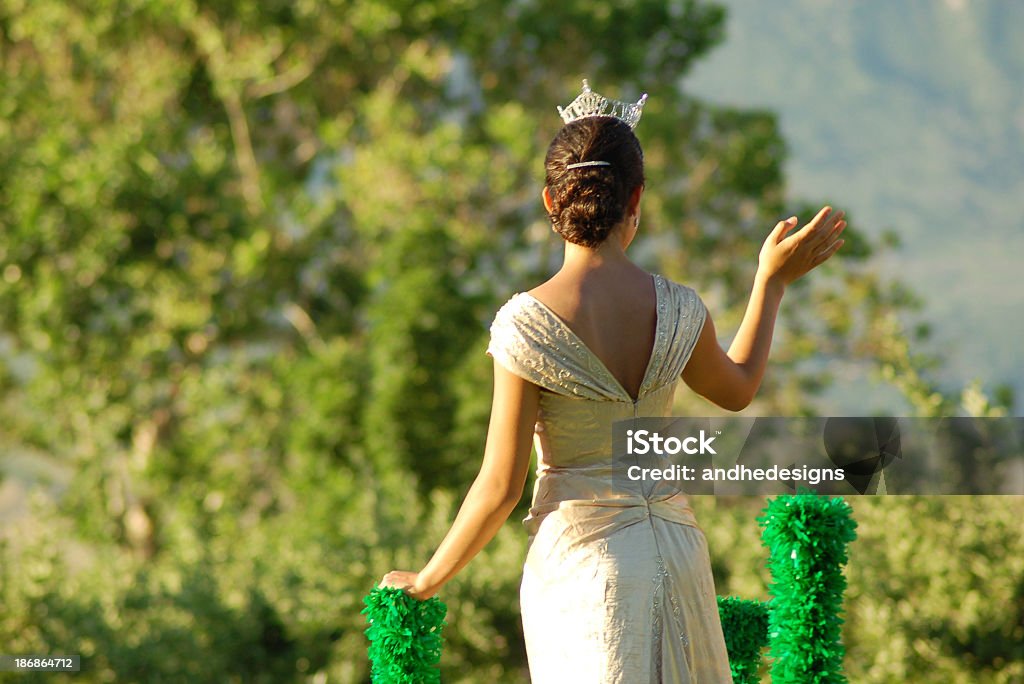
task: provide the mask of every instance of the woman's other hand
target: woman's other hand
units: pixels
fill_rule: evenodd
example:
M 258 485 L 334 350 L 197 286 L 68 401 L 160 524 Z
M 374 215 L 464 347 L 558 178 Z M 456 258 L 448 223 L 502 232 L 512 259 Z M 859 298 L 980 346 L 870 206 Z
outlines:
M 425 600 L 433 596 L 437 592 L 433 591 L 429 591 L 418 585 L 418 579 L 419 573 L 408 571 L 393 570 L 385 575 L 378 585 L 382 588 L 391 587 L 400 589 L 404 591 L 412 597 L 419 600 Z
M 798 225 L 796 216 L 778 223 L 766 240 L 760 252 L 757 277 L 764 279 L 766 283 L 785 287 L 831 257 L 845 242 L 837 238 L 846 226 L 843 211 L 834 212 L 831 207 L 825 205 L 809 223 L 791 235 L 786 234 Z

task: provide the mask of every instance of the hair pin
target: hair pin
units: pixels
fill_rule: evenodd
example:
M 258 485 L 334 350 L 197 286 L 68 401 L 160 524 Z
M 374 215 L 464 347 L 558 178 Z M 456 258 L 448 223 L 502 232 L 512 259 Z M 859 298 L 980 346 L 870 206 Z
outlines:
M 585 167 L 611 166 L 611 163 L 606 161 L 586 161 L 566 165 L 567 170 L 576 168 Z

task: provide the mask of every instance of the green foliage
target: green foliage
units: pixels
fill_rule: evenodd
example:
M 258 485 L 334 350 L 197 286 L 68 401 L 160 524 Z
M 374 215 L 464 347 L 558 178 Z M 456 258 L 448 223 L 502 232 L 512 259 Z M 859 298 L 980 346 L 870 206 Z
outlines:
M 862 497 L 850 501 L 858 522 L 858 540 L 850 548 L 844 639 L 847 649 L 846 666 L 851 682 L 911 680 L 928 684 L 988 682 L 1010 684 L 1024 678 L 1024 544 L 1020 522 L 1024 513 L 1024 497 L 1017 496 Z
M 769 644 L 768 631 L 768 605 L 758 600 L 747 600 L 736 597 L 726 597 L 719 595 L 717 599 L 718 607 L 730 663 L 730 669 L 735 684 L 756 684 L 760 681 L 758 675 L 761 664 L 761 650 Z
M 769 630 L 773 683 L 827 683 L 848 681 L 842 672 L 844 649 L 840 640 L 842 620 L 840 616 L 846 584 L 843 569 L 848 560 L 847 545 L 856 538 L 857 523 L 852 519 L 850 506 L 840 497 L 828 499 L 808 492 L 770 500 L 759 522 L 763 528 L 763 541 L 769 552 L 769 562 L 773 580 L 769 605 Z
M 375 587 L 364 599 L 366 607 L 363 611 L 370 626 L 365 630 L 370 643 L 368 651 L 373 681 L 383 684 L 414 684 L 440 682 L 439 664 L 442 647 L 442 633 L 447 607 L 436 597 L 423 601 L 415 600 L 399 589 Z

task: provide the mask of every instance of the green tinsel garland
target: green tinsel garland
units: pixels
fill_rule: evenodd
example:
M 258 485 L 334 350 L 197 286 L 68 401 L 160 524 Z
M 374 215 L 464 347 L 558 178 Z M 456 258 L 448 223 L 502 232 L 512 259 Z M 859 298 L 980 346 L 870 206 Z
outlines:
M 850 506 L 840 497 L 828 498 L 807 492 L 771 500 L 758 520 L 763 528 L 762 539 L 769 551 L 769 565 L 773 579 L 769 609 L 769 629 L 773 684 L 839 684 L 847 681 L 842 672 L 842 662 L 845 650 L 840 640 L 842 620 L 840 616 L 846 583 L 842 568 L 848 562 L 847 545 L 856 538 L 856 522 L 852 519 Z
M 371 665 L 371 678 L 374 684 L 434 684 L 440 682 L 439 664 L 442 645 L 442 630 L 445 625 L 446 605 L 436 597 L 423 601 L 412 598 L 402 590 L 393 587 L 383 588 L 377 586 L 362 600 L 366 606 L 361 613 L 366 615 L 370 625 L 365 631 L 370 643 L 368 654 Z
M 762 661 L 761 650 L 768 645 L 768 625 L 769 621 L 767 604 L 760 601 L 718 596 L 717 601 L 732 675 L 734 684 L 758 684 L 758 672 Z

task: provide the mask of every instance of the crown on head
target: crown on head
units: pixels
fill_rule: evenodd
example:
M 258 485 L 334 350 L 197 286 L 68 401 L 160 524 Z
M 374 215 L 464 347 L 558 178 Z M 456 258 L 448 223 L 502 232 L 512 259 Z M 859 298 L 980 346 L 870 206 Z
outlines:
M 623 121 L 632 128 L 636 126 L 640 119 L 647 96 L 646 92 L 636 103 L 630 103 L 617 100 L 611 100 L 592 91 L 586 79 L 583 79 L 582 93 L 566 107 L 557 106 L 559 113 L 566 124 L 582 118 L 593 116 L 613 116 Z

